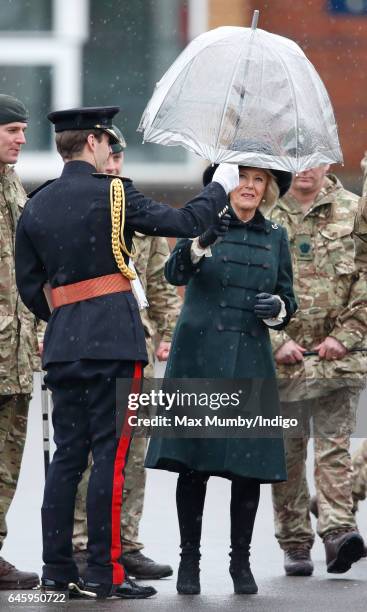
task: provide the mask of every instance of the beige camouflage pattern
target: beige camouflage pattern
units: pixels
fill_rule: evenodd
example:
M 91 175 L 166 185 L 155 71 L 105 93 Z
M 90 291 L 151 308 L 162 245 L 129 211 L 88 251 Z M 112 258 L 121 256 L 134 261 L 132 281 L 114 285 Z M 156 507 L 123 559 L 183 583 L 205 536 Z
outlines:
M 304 433 L 292 438 L 290 433 L 286 438 L 288 482 L 272 486 L 276 535 L 283 550 L 304 545 L 311 547 L 314 539 L 309 513 L 309 497 L 305 468 L 310 418 L 315 436 L 315 482 L 319 513 L 317 531 L 321 538 L 334 531 L 355 528 L 355 522 L 352 510 L 352 474 L 349 439 L 355 425 L 355 412 L 360 390 L 364 387 L 367 368 L 367 358 L 364 353 L 349 354 L 343 359 L 332 361 L 321 360 L 316 356 L 305 357 L 303 363 L 292 365 L 277 365 L 282 411 L 303 419 L 306 429 Z M 299 308 L 284 332 L 271 332 L 274 353 L 287 340 L 292 339 L 308 350 L 312 350 L 328 336 L 333 336 L 349 349 L 366 345 L 367 315 L 366 270 L 356 258 L 354 235 L 354 220 L 358 205 L 358 197 L 344 189 L 336 176 L 328 175 L 314 205 L 305 214 L 293 196 L 288 195 L 278 202 L 271 214 L 273 220 L 286 227 L 289 236 L 294 274 L 294 287 Z
M 26 435 L 28 408 L 31 395 L 25 394 L 0 396 L 1 405 L 0 406 L 0 550 L 7 534 L 7 530 L 5 518 L 10 505 L 16 490 L 24 446 Z
M 294 415 L 296 410 L 308 413 L 313 417 L 314 435 L 314 474 L 319 516 L 317 523 L 317 533 L 322 539 L 331 532 L 357 528 L 352 510 L 352 466 L 349 451 L 350 434 L 354 430 L 358 395 L 346 390 L 344 392 L 334 391 L 329 396 L 303 402 L 287 404 L 282 404 L 283 413 Z M 311 549 L 314 541 L 314 534 L 311 524 L 309 508 L 310 496 L 306 476 L 306 460 L 309 431 L 303 437 L 286 436 L 285 443 L 287 462 L 288 478 L 286 482 L 272 485 L 273 502 L 275 526 L 275 534 L 282 549 L 287 550 L 304 546 Z M 333 430 L 330 437 L 330 414 L 340 425 L 337 434 Z
M 14 254 L 15 232 L 17 220 L 26 200 L 26 194 L 17 176 L 12 168 L 6 167 L 4 172 L 0 174 L 0 549 L 6 534 L 5 517 L 16 490 L 25 440 L 28 409 L 33 383 L 33 369 L 40 369 L 35 318 L 25 307 L 21 301 L 16 287 Z
M 40 362 L 35 360 L 38 353 L 35 320 L 34 316 L 27 310 L 21 301 L 16 287 L 14 257 L 15 228 L 20 211 L 26 200 L 26 194 L 14 170 L 8 167 L 4 173 L 0 173 L 0 394 L 6 395 L 31 392 L 33 383 L 33 369 L 40 369 Z
M 157 333 L 162 341 L 171 342 L 175 325 L 182 303 L 175 287 L 168 284 L 164 276 L 164 266 L 170 254 L 167 239 L 159 237 L 149 237 L 139 233 L 134 236 L 134 243 L 136 250 L 136 256 L 134 260 L 135 267 L 148 299 L 149 307 L 140 312 L 145 332 L 149 362 L 144 371 L 144 378 L 154 378 L 154 337 Z M 146 438 L 137 436 L 131 443 L 125 475 L 125 479 L 123 495 L 123 509 L 121 521 L 121 534 L 123 551 L 128 552 L 143 549 L 143 544 L 138 541 L 139 525 L 143 510 L 145 486 L 145 473 L 144 464 L 147 442 Z M 73 543 L 74 550 L 86 550 L 87 538 L 87 526 L 85 510 L 87 489 L 90 470 L 90 466 L 84 474 L 78 489 L 75 512 Z
M 345 189 L 334 175 L 328 175 L 325 180 L 325 186 L 319 194 L 312 208 L 305 214 L 292 195 L 287 195 L 277 203 L 271 214 L 271 219 L 287 228 L 291 248 L 294 278 L 294 287 L 299 308 L 284 331 L 271 331 L 272 344 L 274 352 L 288 340 L 292 339 L 308 350 L 312 349 L 329 335 L 335 337 L 348 349 L 364 346 L 367 332 L 367 268 L 359 265 L 355 258 L 355 245 L 353 232 L 355 215 L 358 207 L 358 197 Z M 319 360 L 318 356 L 305 358 L 304 362 L 294 365 L 281 365 L 277 367 L 277 374 L 280 380 L 281 399 L 295 401 L 306 394 L 308 398 L 325 396 L 334 389 L 348 387 L 355 389 L 363 388 L 367 370 L 367 355 L 360 353 L 351 353 L 341 360 L 330 361 Z M 308 243 L 312 246 L 309 252 L 303 253 L 301 248 L 307 248 Z
M 356 245 L 357 257 L 362 265 L 367 265 L 367 151 L 362 161 L 361 165 L 363 172 L 363 179 L 362 196 L 359 201 L 358 209 L 356 217 L 354 230 L 356 238 Z
M 136 270 L 144 288 L 150 307 L 140 312 L 146 336 L 152 338 L 157 334 L 162 341 L 171 342 L 175 325 L 182 306 L 182 301 L 175 288 L 166 281 L 164 274 L 164 267 L 170 253 L 168 242 L 165 238 L 157 237 L 149 237 L 139 233 L 135 233 L 134 240 L 137 255 L 134 261 Z M 145 369 L 145 377 L 151 377 L 147 373 Z
M 352 478 L 353 511 L 355 513 L 358 509 L 358 502 L 366 499 L 367 495 L 367 439 L 364 441 L 353 455 L 352 460 L 353 473 Z

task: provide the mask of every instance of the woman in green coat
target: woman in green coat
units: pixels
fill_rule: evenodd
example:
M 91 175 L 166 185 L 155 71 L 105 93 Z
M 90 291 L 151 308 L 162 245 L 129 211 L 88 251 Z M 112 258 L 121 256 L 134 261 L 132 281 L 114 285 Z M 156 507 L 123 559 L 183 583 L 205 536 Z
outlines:
M 259 209 L 273 206 L 277 198 L 286 192 L 291 182 L 291 173 L 240 166 L 240 185 L 230 195 L 229 215 L 197 239 L 179 241 L 166 265 L 166 277 L 173 285 L 187 285 L 183 308 L 176 327 L 166 371 L 167 378 L 191 378 L 260 379 L 265 382 L 267 416 L 279 414 L 279 405 L 275 381 L 275 371 L 268 328 L 283 329 L 296 309 L 292 283 L 292 270 L 286 230 L 265 219 Z M 146 461 L 146 467 L 179 472 L 176 497 L 182 549 L 177 585 L 178 593 L 200 593 L 199 570 L 201 528 L 207 481 L 210 475 L 227 477 L 232 481 L 231 504 L 231 557 L 230 570 L 236 593 L 257 593 L 257 587 L 249 567 L 249 552 L 254 522 L 259 501 L 260 483 L 286 480 L 286 472 L 282 437 L 197 439 L 151 438 Z M 204 185 L 211 181 L 215 167 L 208 167 L 204 174 Z

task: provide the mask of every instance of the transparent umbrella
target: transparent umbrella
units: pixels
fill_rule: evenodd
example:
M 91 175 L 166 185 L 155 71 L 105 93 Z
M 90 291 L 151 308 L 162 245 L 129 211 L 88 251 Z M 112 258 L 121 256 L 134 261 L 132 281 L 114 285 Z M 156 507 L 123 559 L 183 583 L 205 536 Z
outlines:
M 202 34 L 192 41 L 174 62 L 159 82 L 144 112 L 138 130 L 143 132 L 144 140 L 165 145 L 180 145 L 213 163 L 230 162 L 296 172 L 325 163 L 343 162 L 333 110 L 325 87 L 314 67 L 296 43 L 286 38 L 257 28 L 257 15 L 251 28 L 221 27 Z

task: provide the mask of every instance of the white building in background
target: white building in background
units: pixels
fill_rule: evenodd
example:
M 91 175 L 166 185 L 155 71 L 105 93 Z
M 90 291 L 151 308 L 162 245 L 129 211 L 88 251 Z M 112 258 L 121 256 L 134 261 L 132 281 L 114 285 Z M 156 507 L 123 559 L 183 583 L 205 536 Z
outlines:
M 27 134 L 27 142 L 17 167 L 22 180 L 29 184 L 36 184 L 59 174 L 62 164 L 55 150 L 51 126 L 45 116 L 52 110 L 78 106 L 119 105 L 122 110 L 116 122 L 125 135 L 128 145 L 126 173 L 140 183 L 179 184 L 193 182 L 199 178 L 201 170 L 198 160 L 179 147 L 170 148 L 152 144 L 142 144 L 141 134 L 136 131 L 142 113 L 156 83 L 189 40 L 207 29 L 207 0 L 0 0 L 0 91 L 20 98 L 30 110 L 31 118 Z

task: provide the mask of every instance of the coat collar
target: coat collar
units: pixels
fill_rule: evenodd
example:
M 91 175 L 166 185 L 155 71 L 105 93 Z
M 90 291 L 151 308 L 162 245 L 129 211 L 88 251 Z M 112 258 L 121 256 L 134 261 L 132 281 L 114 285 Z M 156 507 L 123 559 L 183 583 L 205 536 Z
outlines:
M 87 162 L 79 160 L 71 161 L 65 163 L 61 176 L 62 177 L 68 176 L 76 174 L 92 174 L 96 172 L 96 167 L 91 164 Z
M 229 212 L 231 216 L 230 223 L 230 227 L 246 227 L 246 229 L 257 231 L 266 231 L 266 222 L 264 217 L 258 208 L 256 209 L 254 217 L 250 221 L 246 222 L 241 221 L 236 215 L 231 206 Z

